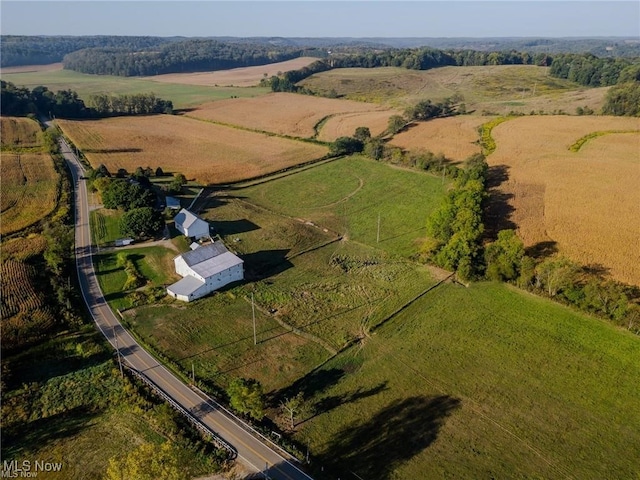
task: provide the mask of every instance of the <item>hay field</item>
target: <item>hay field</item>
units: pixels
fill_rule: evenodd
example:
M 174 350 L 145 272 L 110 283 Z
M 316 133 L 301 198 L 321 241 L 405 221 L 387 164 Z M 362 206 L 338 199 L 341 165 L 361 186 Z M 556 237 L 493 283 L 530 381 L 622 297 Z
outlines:
M 83 121 L 57 120 L 62 129 L 83 152 L 94 167 L 103 162 L 111 172 L 123 167 L 132 172 L 138 166 L 155 168 L 159 166 L 166 172 L 183 172 L 186 177 L 205 184 L 233 182 L 266 174 L 322 157 L 328 150 L 322 146 L 255 133 L 177 116 L 160 115 L 141 117 L 125 117 Z
M 449 159 L 461 161 L 476 153 L 481 153 L 481 148 L 478 142 L 479 136 L 477 130 L 479 126 L 488 121 L 491 117 L 469 116 L 457 116 L 416 123 L 407 130 L 395 135 L 389 143 L 407 150 L 425 149 L 434 153 L 442 153 Z
M 42 72 L 48 72 L 55 71 L 63 69 L 63 65 L 60 61 L 60 63 L 56 63 L 40 65 L 26 65 L 7 67 L 2 67 L 2 73 L 19 73 Z
M 2 116 L 0 119 L 0 139 L 3 149 L 15 147 L 35 147 L 41 145 L 41 130 L 39 124 L 33 120 L 25 117 L 12 117 Z
M 508 201 L 515 209 L 511 219 L 518 227 L 519 235 L 528 247 L 541 242 L 557 242 L 558 250 L 578 262 L 587 265 L 599 264 L 606 267 L 613 278 L 640 286 L 640 253 L 638 249 L 640 228 L 640 133 L 621 133 L 609 134 L 591 139 L 576 153 L 568 149 L 576 140 L 592 132 L 615 130 L 640 130 L 640 118 L 599 117 L 536 116 L 518 118 L 501 124 L 492 130 L 498 149 L 487 158 L 490 166 L 507 165 L 509 179 L 499 187 L 502 192 L 513 197 Z
M 143 79 L 158 82 L 191 85 L 216 86 L 227 86 L 246 87 L 257 86 L 262 78 L 276 76 L 279 72 L 285 72 L 293 70 L 298 70 L 311 64 L 320 59 L 312 57 L 300 57 L 290 60 L 271 64 L 207 72 L 181 73 L 164 74 L 155 76 L 143 77 Z
M 51 158 L 48 154 L 38 154 L 34 153 L 22 154 L 2 153 L 0 163 L 0 176 L 2 180 L 2 191 L 0 197 L 0 234 L 7 234 L 16 232 L 40 220 L 50 213 L 56 206 L 58 176 Z
M 607 88 L 590 89 L 569 81 L 549 76 L 549 68 L 526 65 L 499 65 L 501 66 L 444 67 L 423 71 L 408 70 L 400 67 L 384 67 L 372 69 L 359 68 L 337 69 L 316 74 L 299 83 L 314 91 L 325 94 L 332 90 L 348 99 L 383 104 L 402 109 L 421 100 L 430 99 L 436 102 L 455 95 L 462 95 L 468 111 L 491 111 L 501 114 L 512 110 L 528 113 L 532 110 L 550 112 L 561 110 L 573 113 L 578 106 L 588 106 L 597 111 L 601 108 Z
M 319 133 L 317 139 L 330 142 L 341 136 L 352 136 L 358 126 L 369 127 L 372 136 L 376 136 L 382 134 L 387 128 L 389 118 L 393 115 L 401 115 L 401 111 L 388 110 L 382 111 L 356 113 L 338 114 L 330 117 L 318 127 Z
M 353 113 L 389 112 L 390 111 L 380 106 L 358 102 L 286 93 L 272 93 L 260 97 L 250 98 L 230 99 L 206 104 L 194 109 L 189 115 L 200 118 L 278 134 L 306 138 L 314 137 L 316 125 L 330 115 Z

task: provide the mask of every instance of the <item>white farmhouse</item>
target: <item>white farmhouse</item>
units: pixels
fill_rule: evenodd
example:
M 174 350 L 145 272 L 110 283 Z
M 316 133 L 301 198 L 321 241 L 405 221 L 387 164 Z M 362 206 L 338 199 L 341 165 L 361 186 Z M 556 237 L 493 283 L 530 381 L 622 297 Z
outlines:
M 186 236 L 195 238 L 196 240 L 210 235 L 209 223 L 186 209 L 182 209 L 174 218 L 175 225 L 176 229 Z
M 223 243 L 218 241 L 195 249 L 175 257 L 174 262 L 177 273 L 183 277 L 182 279 L 167 288 L 167 293 L 174 298 L 188 302 L 202 297 L 234 281 L 241 281 L 244 277 L 243 260 L 227 250 Z

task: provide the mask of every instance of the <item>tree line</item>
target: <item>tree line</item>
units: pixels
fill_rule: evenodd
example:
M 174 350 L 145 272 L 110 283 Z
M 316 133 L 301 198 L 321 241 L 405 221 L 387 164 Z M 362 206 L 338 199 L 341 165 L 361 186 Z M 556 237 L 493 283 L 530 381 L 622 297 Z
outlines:
M 38 86 L 31 90 L 25 87 L 18 87 L 10 82 L 1 81 L 0 94 L 3 114 L 17 116 L 41 113 L 62 118 L 99 118 L 109 116 L 150 114 L 161 113 L 173 113 L 173 105 L 171 101 L 162 99 L 151 93 L 146 93 L 127 95 L 109 95 L 103 94 L 90 96 L 88 107 L 75 91 L 69 90 L 61 90 L 54 93 L 44 86 Z
M 275 63 L 314 53 L 298 47 L 277 47 L 246 43 L 230 43 L 213 40 L 196 39 L 178 42 L 165 43 L 152 50 L 108 47 L 87 48 L 69 53 L 63 59 L 64 68 L 90 74 L 126 76 L 145 76 L 171 73 L 219 70 Z

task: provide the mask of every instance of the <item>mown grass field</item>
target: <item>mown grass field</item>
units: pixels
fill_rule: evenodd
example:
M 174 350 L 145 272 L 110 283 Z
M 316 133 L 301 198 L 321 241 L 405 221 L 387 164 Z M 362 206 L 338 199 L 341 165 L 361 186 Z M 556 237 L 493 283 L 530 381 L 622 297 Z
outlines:
M 637 385 L 640 380 L 640 345 L 635 337 L 608 324 L 503 285 L 482 283 L 466 288 L 450 284 L 441 285 L 380 328 L 366 342 L 339 355 L 295 388 L 306 393 L 315 407 L 315 415 L 303 417 L 296 438 L 311 449 L 317 478 L 349 477 L 353 472 L 362 478 L 391 479 L 448 478 L 635 478 L 640 460 L 640 415 Z
M 105 246 L 110 245 L 112 246 L 116 239 L 122 238 L 122 235 L 120 231 L 120 225 L 121 213 L 117 211 L 104 209 L 90 211 L 90 215 L 92 242 L 95 245 Z
M 265 207 L 318 225 L 344 235 L 351 240 L 375 247 L 392 254 L 408 257 L 417 252 L 421 240 L 425 234 L 426 220 L 430 212 L 436 208 L 447 187 L 440 178 L 428 174 L 391 167 L 363 157 L 354 156 L 344 158 L 291 176 L 241 190 L 241 194 L 248 197 L 252 202 Z M 378 242 L 378 218 L 380 218 L 380 233 Z
M 363 115 L 365 119 L 369 113 L 375 114 L 376 122 L 378 116 L 387 112 L 390 116 L 396 113 L 381 106 L 358 102 L 286 93 L 272 93 L 261 97 L 242 99 L 233 99 L 205 104 L 190 111 L 188 115 L 200 118 L 278 134 L 304 138 L 312 138 L 316 133 L 315 127 L 324 119 L 330 116 L 358 113 Z M 357 126 L 369 126 L 365 123 Z M 349 135 L 353 134 L 352 130 Z
M 195 179 L 204 184 L 233 182 L 266 174 L 288 167 L 323 157 L 329 150 L 324 146 L 276 137 L 223 126 L 184 117 L 165 115 L 126 117 L 80 121 L 60 120 L 56 121 L 65 133 L 83 152 L 93 165 L 105 164 L 110 171 L 116 171 L 120 167 L 132 172 L 139 166 L 156 168 L 160 166 L 165 172 L 181 172 L 189 179 Z
M 640 192 L 637 187 L 640 182 L 640 120 L 632 118 L 608 117 L 527 116 L 510 120 L 495 127 L 492 133 L 498 149 L 488 157 L 489 166 L 506 168 L 508 178 L 498 188 L 514 209 L 509 219 L 517 225 L 519 235 L 528 247 L 543 242 L 555 242 L 558 250 L 583 265 L 598 264 L 606 269 L 615 279 L 636 285 L 640 285 L 640 257 L 637 246 L 640 212 Z M 569 150 L 576 141 L 590 133 L 609 130 L 626 131 L 631 133 L 611 133 L 590 139 L 576 152 Z
M 266 94 L 270 89 L 257 87 L 252 88 L 204 86 L 156 82 L 139 78 L 102 75 L 90 75 L 62 69 L 60 65 L 58 70 L 32 70 L 28 72 L 20 72 L 10 73 L 3 70 L 1 78 L 6 81 L 32 89 L 37 86 L 44 85 L 52 92 L 69 89 L 76 91 L 86 103 L 91 95 L 100 93 L 111 94 L 128 94 L 153 92 L 156 96 L 173 102 L 174 108 L 179 109 L 190 107 L 214 100 L 227 99 L 233 97 L 248 97 Z
M 527 113 L 544 109 L 547 113 L 562 109 L 570 113 L 575 112 L 576 107 L 586 105 L 597 111 L 603 105 L 606 89 L 588 89 L 572 82 L 548 76 L 548 67 L 515 65 L 468 67 L 445 67 L 423 71 L 416 71 L 395 67 L 387 67 L 372 69 L 354 68 L 333 70 L 316 74 L 304 80 L 299 84 L 325 94 L 333 90 L 346 99 L 383 104 L 402 109 L 426 98 L 436 102 L 455 95 L 462 95 L 468 111 L 491 111 L 501 114 L 512 110 Z
M 8 117 L 0 117 L 2 148 L 0 167 L 0 175 L 2 179 L 2 193 L 0 197 L 0 234 L 13 233 L 33 224 L 45 217 L 55 208 L 57 199 L 58 174 L 54 167 L 53 161 L 48 153 L 40 152 L 43 147 L 39 125 L 34 121 L 26 118 Z M 28 152 L 21 152 L 26 147 Z

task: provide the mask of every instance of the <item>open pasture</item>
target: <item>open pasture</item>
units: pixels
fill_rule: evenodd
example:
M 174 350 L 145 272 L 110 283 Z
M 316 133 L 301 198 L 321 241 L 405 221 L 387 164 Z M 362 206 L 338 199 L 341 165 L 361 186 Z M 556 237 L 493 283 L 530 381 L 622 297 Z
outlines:
M 307 221 L 339 233 L 350 239 L 381 249 L 391 254 L 408 257 L 416 253 L 421 239 L 425 234 L 426 219 L 432 210 L 436 208 L 447 187 L 439 178 L 426 173 L 399 169 L 362 157 L 348 157 L 260 185 L 240 190 L 238 194 L 245 196 L 252 202 L 274 211 Z M 378 219 L 380 219 L 380 233 L 378 242 Z
M 300 57 L 291 60 L 264 65 L 205 72 L 181 73 L 164 74 L 155 76 L 143 77 L 143 79 L 157 82 L 190 85 L 248 87 L 257 86 L 263 78 L 269 78 L 283 72 L 300 69 L 309 65 L 318 60 L 318 58 L 312 57 Z
M 509 178 L 498 189 L 510 198 L 509 203 L 515 209 L 510 219 L 517 225 L 519 235 L 528 247 L 542 242 L 556 242 L 558 250 L 583 265 L 599 265 L 605 267 L 614 278 L 629 283 L 640 285 L 640 255 L 638 251 L 638 234 L 640 230 L 640 189 L 640 118 L 598 117 L 535 116 L 517 118 L 494 127 L 493 134 L 498 149 L 487 158 L 490 166 L 505 166 Z M 577 140 L 590 133 L 612 131 L 631 131 L 636 133 L 610 133 L 590 139 L 576 153 L 568 150 Z
M 166 172 L 183 172 L 188 179 L 192 178 L 204 184 L 233 182 L 266 174 L 322 157 L 328 150 L 322 146 L 255 133 L 177 116 L 158 115 L 142 117 L 125 117 L 96 120 L 75 121 L 57 120 L 65 133 L 83 152 L 95 168 L 102 162 L 112 172 L 121 167 L 133 172 L 139 166 L 161 167 Z
M 189 112 L 189 115 L 200 118 L 278 134 L 306 138 L 310 138 L 316 135 L 316 126 L 324 119 L 330 116 L 352 113 L 377 112 L 389 111 L 382 107 L 365 103 L 286 93 L 272 93 L 264 96 L 248 99 L 233 99 L 205 104 Z
M 450 284 L 441 285 L 397 315 L 360 344 L 334 358 L 290 391 L 304 391 L 316 413 L 302 418 L 296 438 L 310 448 L 317 474 L 323 464 L 326 478 L 351 477 L 389 479 L 444 478 L 635 478 L 640 460 L 640 418 L 637 385 L 640 380 L 640 345 L 635 336 L 606 323 L 501 284 L 479 283 L 467 288 Z
M 505 109 L 528 113 L 542 109 L 548 112 L 562 109 L 568 112 L 574 112 L 576 107 L 587 105 L 597 111 L 602 105 L 606 89 L 588 89 L 572 82 L 548 76 L 548 67 L 513 65 L 500 66 L 444 67 L 421 71 L 409 70 L 398 67 L 385 67 L 373 69 L 356 68 L 338 69 L 320 73 L 303 80 L 300 84 L 313 90 L 325 94 L 333 90 L 347 99 L 384 104 L 399 108 L 404 108 L 427 98 L 435 102 L 458 95 L 462 97 L 468 111 L 493 111 L 503 114 Z
M 476 153 L 481 153 L 481 148 L 478 142 L 479 137 L 477 128 L 490 119 L 489 117 L 471 116 L 465 115 L 438 119 L 412 124 L 407 130 L 395 135 L 389 143 L 394 146 L 410 151 L 425 149 L 434 153 L 443 153 L 446 158 L 457 161 L 461 161 Z
M 7 234 L 16 232 L 40 220 L 50 213 L 56 207 L 57 195 L 58 175 L 54 167 L 51 157 L 47 154 L 30 153 L 26 154 L 2 153 L 0 164 L 0 176 L 2 180 L 2 192 L 0 196 L 0 234 Z
M 44 85 L 52 92 L 69 89 L 76 91 L 86 103 L 90 95 L 97 94 L 129 94 L 154 92 L 156 96 L 173 102 L 174 108 L 181 109 L 220 99 L 227 99 L 231 97 L 249 97 L 263 94 L 271 90 L 265 87 L 244 88 L 234 87 L 219 87 L 155 82 L 135 77 L 121 77 L 117 76 L 84 74 L 70 70 L 56 69 L 45 69 L 14 72 L 9 69 L 2 69 L 1 78 L 18 86 L 24 86 L 32 89 L 37 86 Z
M 12 148 L 31 147 L 39 147 L 42 143 L 40 125 L 35 121 L 25 117 L 14 117 L 0 116 L 0 139 L 3 150 L 11 150 Z

